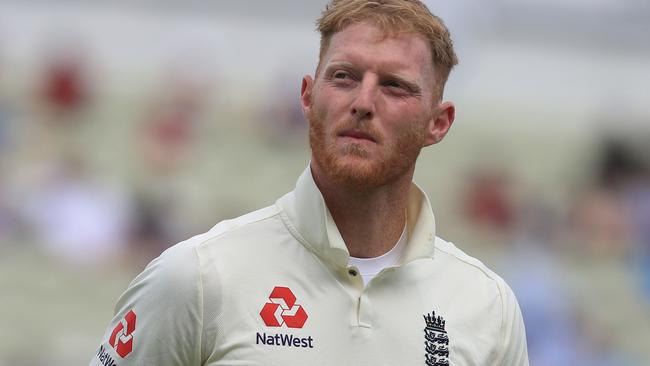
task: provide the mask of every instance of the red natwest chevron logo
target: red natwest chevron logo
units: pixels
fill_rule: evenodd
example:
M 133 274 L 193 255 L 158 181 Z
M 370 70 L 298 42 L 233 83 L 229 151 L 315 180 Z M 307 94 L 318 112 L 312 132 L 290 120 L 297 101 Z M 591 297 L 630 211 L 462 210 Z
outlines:
M 302 328 L 308 317 L 307 313 L 301 305 L 296 304 L 296 297 L 288 287 L 282 287 L 276 286 L 269 296 L 270 302 L 266 303 L 260 313 L 260 315 L 265 324 L 270 327 L 279 327 L 285 324 L 290 328 Z
M 130 310 L 121 321 L 113 330 L 108 343 L 114 348 L 120 357 L 125 358 L 133 349 L 133 336 L 132 334 L 136 326 L 136 315 L 134 311 Z

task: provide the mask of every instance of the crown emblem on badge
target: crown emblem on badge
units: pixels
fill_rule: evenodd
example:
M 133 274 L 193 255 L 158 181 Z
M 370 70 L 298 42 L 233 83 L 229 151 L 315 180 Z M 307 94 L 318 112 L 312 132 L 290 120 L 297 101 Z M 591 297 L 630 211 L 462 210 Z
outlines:
M 435 331 L 445 332 L 445 320 L 440 316 L 435 316 L 435 312 L 434 311 L 432 316 L 432 314 L 428 314 L 424 316 L 424 317 L 426 324 L 426 330 Z
M 442 316 L 436 316 L 435 311 L 432 311 L 431 313 L 423 315 L 425 323 L 424 333 L 425 355 L 425 364 L 428 366 L 449 366 L 449 339 L 445 327 L 446 322 Z

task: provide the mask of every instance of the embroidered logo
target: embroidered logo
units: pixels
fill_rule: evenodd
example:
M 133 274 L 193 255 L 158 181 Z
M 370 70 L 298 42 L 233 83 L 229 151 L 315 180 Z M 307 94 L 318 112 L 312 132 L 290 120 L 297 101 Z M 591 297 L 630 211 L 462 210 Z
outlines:
M 431 366 L 449 366 L 449 341 L 445 327 L 445 319 L 441 316 L 436 316 L 434 310 L 430 313 L 423 316 L 425 321 L 426 327 L 424 328 L 425 338 L 425 349 L 426 365 Z
M 133 351 L 133 333 L 136 327 L 136 313 L 131 309 L 113 330 L 108 343 L 114 348 L 120 357 L 124 358 Z
M 276 286 L 269 296 L 269 301 L 265 304 L 260 313 L 261 318 L 268 327 L 280 327 L 284 324 L 290 328 L 302 328 L 308 317 L 307 313 L 301 305 L 296 304 L 296 297 L 288 287 L 282 287 Z

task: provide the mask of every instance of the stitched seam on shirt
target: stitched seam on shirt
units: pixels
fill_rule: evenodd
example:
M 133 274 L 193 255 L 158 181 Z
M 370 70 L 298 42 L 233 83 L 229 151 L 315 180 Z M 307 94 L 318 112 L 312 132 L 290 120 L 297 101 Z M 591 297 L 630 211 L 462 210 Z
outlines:
M 199 256 L 197 247 L 194 247 L 194 254 L 196 257 L 198 265 L 198 275 L 199 279 L 198 286 L 199 292 L 198 290 L 200 309 L 200 318 L 201 330 L 199 334 L 199 359 L 200 363 L 203 363 L 204 359 L 203 341 L 204 335 L 204 297 L 203 278 L 202 271 L 203 267 L 200 256 Z M 221 306 L 218 307 L 221 308 Z
M 200 257 L 198 254 L 198 248 L 203 246 L 207 243 L 211 241 L 219 238 L 228 233 L 232 231 L 243 227 L 249 224 L 255 223 L 263 220 L 271 218 L 278 213 L 265 217 L 260 218 L 260 219 L 245 223 L 244 225 L 234 227 L 219 234 L 215 236 L 212 236 L 201 241 L 195 246 L 195 250 L 200 261 Z M 221 316 L 223 308 L 223 296 L 217 296 L 218 303 L 216 307 L 217 307 L 217 312 L 213 318 L 217 319 Z M 221 282 L 219 274 L 219 268 L 215 267 L 213 268 L 217 273 L 216 280 L 218 283 L 219 289 L 221 289 Z M 224 337 L 223 333 L 217 332 L 215 339 L 218 340 Z M 205 355 L 207 360 L 211 357 L 214 350 L 211 350 L 210 353 Z M 203 281 L 201 274 L 202 267 L 200 266 L 199 274 L 201 279 L 201 285 Z M 203 319 L 202 320 L 202 328 L 204 328 Z M 200 357 L 202 358 L 201 363 L 203 360 L 203 355 Z M 203 292 L 203 286 L 202 288 L 202 294 Z
M 467 260 L 459 256 L 452 252 L 437 246 L 436 245 L 435 249 L 447 254 L 462 262 L 475 268 L 482 272 L 485 276 L 492 280 L 496 282 L 498 281 L 498 278 L 493 275 L 493 273 L 485 268 L 482 268 L 482 266 Z
M 501 317 L 499 334 L 500 336 L 499 342 L 497 348 L 497 352 L 495 356 L 496 365 L 499 365 L 505 356 L 505 331 L 505 305 L 503 291 L 499 281 L 499 277 L 495 277 L 494 274 L 477 264 L 467 260 L 448 250 L 436 246 L 435 249 L 447 254 L 466 264 L 471 266 L 479 270 L 488 278 L 494 282 L 499 294 L 499 299 L 501 303 Z
M 224 231 L 220 232 L 201 241 L 197 245 L 197 247 L 206 245 L 206 243 L 220 238 L 227 234 L 231 233 L 233 231 L 245 228 L 246 226 L 250 225 L 266 220 L 271 219 L 280 214 L 280 212 L 276 212 L 268 216 L 263 217 L 237 225 Z M 210 232 L 206 233 L 207 234 Z
M 501 354 L 497 353 L 496 361 L 498 361 L 497 364 L 501 364 L 505 355 L 506 347 L 505 343 L 506 338 L 505 334 L 506 330 L 505 323 L 505 305 L 504 298 L 501 286 L 497 285 L 499 292 L 499 298 L 501 302 L 501 316 L 500 339 L 500 346 L 498 349 Z
M 315 248 L 305 239 L 295 227 L 284 211 L 281 211 L 278 213 L 283 223 L 292 236 L 311 251 L 315 253 Z

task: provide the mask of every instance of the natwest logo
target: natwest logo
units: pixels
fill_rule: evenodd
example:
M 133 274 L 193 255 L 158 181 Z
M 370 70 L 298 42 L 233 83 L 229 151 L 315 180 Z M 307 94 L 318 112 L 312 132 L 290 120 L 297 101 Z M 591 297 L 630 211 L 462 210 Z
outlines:
M 307 313 L 301 305 L 296 304 L 296 297 L 288 287 L 284 287 L 276 286 L 268 297 L 270 301 L 265 304 L 260 313 L 260 315 L 265 324 L 270 327 L 279 327 L 285 324 L 290 328 L 302 328 L 308 317 Z
M 132 352 L 133 348 L 133 332 L 136 326 L 136 313 L 131 309 L 114 329 L 109 340 L 109 344 L 115 349 L 119 356 L 123 358 Z

